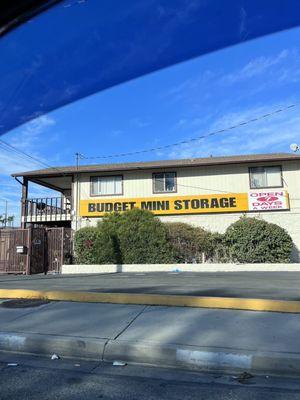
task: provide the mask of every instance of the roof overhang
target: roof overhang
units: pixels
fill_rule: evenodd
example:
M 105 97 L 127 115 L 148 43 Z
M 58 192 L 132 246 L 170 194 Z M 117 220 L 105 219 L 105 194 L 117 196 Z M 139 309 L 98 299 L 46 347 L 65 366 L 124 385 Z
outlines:
M 35 176 L 28 177 L 24 177 L 28 180 L 26 181 L 32 182 L 41 186 L 43 186 L 56 191 L 62 192 L 62 193 L 66 191 L 71 189 L 72 183 L 72 175 L 64 176 L 66 175 L 59 175 L 57 176 L 41 176 L 33 177 Z M 16 175 L 15 178 L 17 178 Z
M 159 161 L 139 162 L 125 163 L 109 164 L 89 165 L 76 167 L 72 166 L 68 167 L 58 167 L 41 170 L 22 172 L 11 175 L 14 177 L 25 177 L 31 181 L 36 180 L 43 181 L 44 183 L 55 184 L 51 179 L 66 178 L 65 182 L 70 182 L 73 176 L 79 173 L 81 174 L 88 173 L 111 173 L 142 170 L 149 170 L 177 168 L 205 167 L 210 166 L 241 164 L 279 162 L 300 161 L 300 156 L 295 154 L 282 153 L 274 154 L 263 154 L 236 156 L 214 157 L 191 159 L 165 160 Z

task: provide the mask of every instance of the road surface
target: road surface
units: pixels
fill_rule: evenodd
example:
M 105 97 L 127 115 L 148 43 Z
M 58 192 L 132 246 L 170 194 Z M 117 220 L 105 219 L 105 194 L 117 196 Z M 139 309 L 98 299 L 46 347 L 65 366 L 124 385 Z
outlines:
M 166 273 L 127 273 L 84 275 L 34 275 L 30 276 L 0 275 L 0 288 L 9 289 L 17 288 L 43 290 L 66 290 L 108 292 L 150 293 L 204 296 L 211 296 L 272 299 L 295 300 L 300 300 L 300 272 L 244 272 L 210 273 L 194 273 L 190 272 L 178 273 L 174 272 Z
M 241 383 L 238 382 L 235 376 L 216 374 L 204 374 L 192 372 L 135 366 L 115 367 L 107 363 L 85 362 L 75 360 L 61 360 L 52 361 L 48 358 L 15 355 L 10 353 L 0 353 L 0 362 L 1 400 L 15 399 L 30 400 L 54 400 L 58 399 L 69 400 L 83 400 L 92 399 L 115 400 L 119 399 L 130 400 L 152 400 L 156 399 L 189 400 L 270 400 L 300 400 L 300 384 L 298 379 L 282 379 L 278 377 L 255 376 Z M 18 364 L 17 366 L 8 366 L 9 363 Z

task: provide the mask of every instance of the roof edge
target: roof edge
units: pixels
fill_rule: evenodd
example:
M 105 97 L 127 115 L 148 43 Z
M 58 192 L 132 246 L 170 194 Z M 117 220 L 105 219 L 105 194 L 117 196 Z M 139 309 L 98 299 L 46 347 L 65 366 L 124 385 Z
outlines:
M 152 169 L 173 168 L 185 168 L 195 166 L 212 166 L 217 165 L 240 164 L 251 163 L 268 162 L 287 161 L 300 160 L 300 155 L 288 153 L 267 153 L 265 154 L 256 154 L 232 156 L 224 156 L 200 158 L 161 160 L 138 162 L 108 164 L 103 164 L 83 165 L 79 167 L 78 172 L 82 173 L 101 172 L 115 172 Z M 77 171 L 77 167 L 73 166 L 66 166 L 62 167 L 58 167 L 14 173 L 10 175 L 15 178 L 20 177 L 34 177 L 50 175 L 53 176 L 61 176 L 59 175 L 69 176 L 74 175 Z

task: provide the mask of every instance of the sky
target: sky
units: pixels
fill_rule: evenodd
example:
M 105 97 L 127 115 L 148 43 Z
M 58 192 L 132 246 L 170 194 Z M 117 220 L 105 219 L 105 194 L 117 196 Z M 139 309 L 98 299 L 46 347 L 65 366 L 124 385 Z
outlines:
M 79 161 L 83 164 L 151 160 L 278 152 L 290 152 L 289 145 L 300 141 L 300 28 L 296 28 L 251 41 L 212 53 L 148 75 L 99 93 L 50 113 L 15 129 L 2 137 L 6 142 L 52 166 L 75 165 L 75 152 L 80 152 L 85 158 Z M 9 215 L 15 215 L 18 226 L 20 209 L 21 186 L 9 174 L 16 172 L 45 168 L 40 164 L 7 151 L 0 147 L 0 216 L 3 212 L 7 199 Z M 289 110 L 247 125 L 197 141 L 131 156 L 91 159 L 87 157 L 104 157 L 158 147 L 194 138 L 220 129 L 225 128 L 295 103 L 299 105 Z M 39 197 L 47 195 L 49 191 L 38 186 L 30 185 L 29 197 Z

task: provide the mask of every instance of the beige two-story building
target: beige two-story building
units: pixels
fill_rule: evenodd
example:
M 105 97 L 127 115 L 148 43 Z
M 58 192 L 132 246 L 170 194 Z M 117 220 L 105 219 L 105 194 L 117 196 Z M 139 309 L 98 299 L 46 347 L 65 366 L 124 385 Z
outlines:
M 93 226 L 106 212 L 122 212 L 136 207 L 151 211 L 164 221 L 180 221 L 203 227 L 211 231 L 224 232 L 229 225 L 243 215 L 255 216 L 280 225 L 290 233 L 294 241 L 293 260 L 300 261 L 300 155 L 281 153 L 279 154 L 266 154 L 185 159 L 143 162 L 107 164 L 61 167 L 18 173 L 13 175 L 22 185 L 22 212 L 21 219 L 23 228 L 30 225 L 60 226 L 71 227 L 76 230 L 86 226 Z M 43 198 L 28 198 L 28 182 L 33 182 L 59 192 L 59 196 Z

